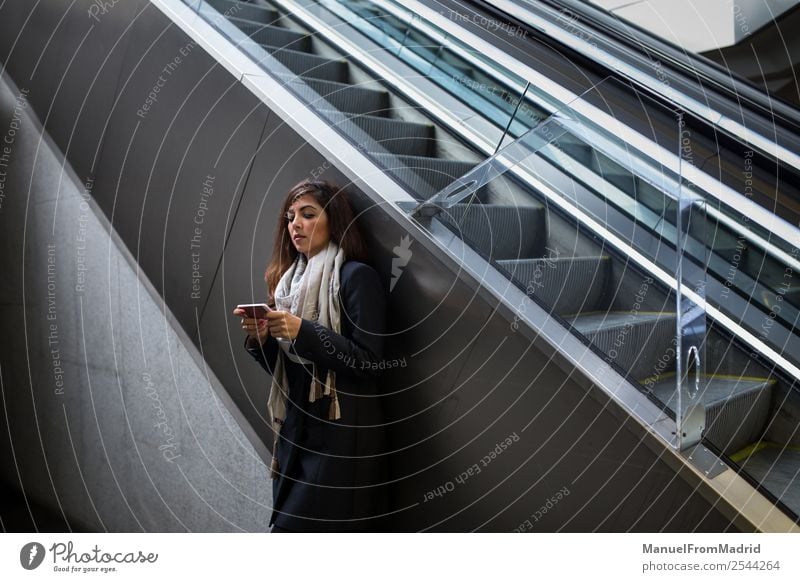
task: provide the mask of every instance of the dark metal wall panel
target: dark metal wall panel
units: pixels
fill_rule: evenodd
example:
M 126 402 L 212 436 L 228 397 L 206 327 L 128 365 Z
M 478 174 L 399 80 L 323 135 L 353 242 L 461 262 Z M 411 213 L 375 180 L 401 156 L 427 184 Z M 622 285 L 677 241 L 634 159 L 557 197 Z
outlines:
M 96 199 L 143 269 L 191 337 L 197 338 L 197 323 L 222 255 L 226 233 L 248 175 L 252 157 L 266 121 L 267 108 L 157 10 L 152 7 L 140 15 L 131 31 L 130 46 L 120 72 L 120 86 L 107 131 L 93 192 Z
M 431 465 L 430 460 L 443 458 L 453 451 L 453 442 L 474 439 L 474 428 L 468 420 L 447 431 L 455 412 L 454 404 L 461 398 L 463 406 L 472 406 L 472 394 L 459 396 L 457 379 L 461 370 L 468 367 L 476 334 L 493 309 L 477 296 L 473 288 L 430 253 L 402 225 L 351 184 L 295 132 L 273 115 L 269 120 L 229 238 L 223 262 L 201 322 L 201 341 L 207 362 L 228 389 L 238 406 L 265 441 L 270 442 L 270 431 L 265 420 L 268 377 L 242 346 L 244 337 L 236 319 L 229 314 L 236 303 L 265 300 L 266 290 L 263 275 L 271 253 L 277 216 L 287 190 L 304 177 L 319 177 L 349 186 L 358 222 L 370 250 L 370 262 L 382 278 L 388 303 L 385 360 L 395 363 L 381 378 L 386 394 L 384 405 L 392 451 L 412 448 L 388 455 L 398 491 L 392 495 L 399 501 L 405 489 L 420 497 L 428 479 L 441 479 L 442 472 L 440 465 Z M 392 285 L 392 267 L 404 237 L 409 237 L 410 261 L 396 270 L 396 283 Z M 400 514 L 401 519 L 393 519 L 386 528 L 419 529 L 419 513 Z M 485 446 L 485 439 L 480 439 L 468 448 L 471 454 Z M 428 471 L 418 474 L 417 460 L 424 464 Z M 436 451 L 429 456 L 416 456 L 419 450 Z M 505 388 L 500 386 L 497 394 L 505 394 Z
M 92 165 L 99 151 L 102 132 L 113 103 L 120 66 L 126 50 L 128 37 L 125 32 L 140 11 L 150 3 L 145 0 L 132 0 L 115 4 L 102 13 L 98 8 L 99 4 L 89 0 L 51 1 L 33 3 L 8 1 L 0 9 L 0 54 L 8 70 L 20 88 L 30 89 L 30 99 L 45 127 L 83 179 L 89 178 Z
M 699 495 L 662 460 L 634 421 L 605 398 L 601 390 L 585 386 L 544 353 L 538 344 L 514 329 L 507 317 L 497 314 L 484 323 L 470 316 L 474 309 L 464 304 L 457 316 L 469 321 L 470 333 L 448 333 L 430 347 L 431 355 L 439 354 L 444 346 L 470 343 L 466 361 L 455 380 L 436 379 L 424 385 L 424 390 L 411 388 L 396 397 L 403 411 L 392 426 L 395 508 L 404 510 L 394 516 L 393 529 L 444 531 L 586 531 L 723 530 L 730 521 Z M 435 297 L 417 296 L 414 303 L 431 306 Z M 430 364 L 418 372 L 431 371 Z
M 45 123 L 46 128 L 85 183 L 91 178 L 98 164 L 103 133 L 112 111 L 121 66 L 127 50 L 131 30 L 136 24 L 138 15 L 154 10 L 147 0 L 128 0 L 112 5 L 104 14 L 98 7 L 102 4 L 88 0 L 78 0 L 73 4 L 52 36 L 46 55 L 50 65 L 53 86 L 52 93 L 53 107 Z M 69 2 L 57 2 L 52 5 L 69 5 Z
M 309 168 L 322 164 L 323 158 L 276 116 L 270 115 L 239 207 L 231 213 L 232 228 L 223 259 L 200 323 L 200 336 L 206 360 L 225 386 L 242 412 L 265 442 L 271 443 L 270 430 L 265 420 L 269 378 L 243 347 L 244 338 L 239 319 L 230 314 L 237 303 L 266 301 L 266 287 L 263 277 L 272 249 L 276 220 L 285 194 L 291 186 L 308 174 Z
M 266 300 L 265 270 L 271 255 L 277 217 L 286 193 L 296 183 L 305 178 L 322 178 L 348 187 L 360 228 L 370 250 L 370 262 L 380 275 L 388 300 L 388 334 L 386 344 L 386 359 L 404 358 L 405 367 L 385 376 L 386 383 L 401 387 L 414 386 L 411 390 L 425 391 L 426 382 L 452 383 L 467 353 L 451 337 L 468 337 L 475 317 L 488 316 L 488 309 L 476 305 L 469 318 L 453 323 L 453 303 L 467 300 L 471 295 L 456 275 L 449 273 L 439 261 L 411 245 L 412 258 L 390 293 L 394 250 L 409 233 L 378 205 L 351 184 L 297 133 L 274 115 L 269 118 L 227 245 L 224 258 L 201 321 L 201 343 L 208 362 L 257 431 L 269 442 L 270 433 L 265 421 L 268 376 L 242 347 L 244 336 L 231 312 L 236 303 Z M 427 300 L 409 301 L 409 297 L 432 296 L 437 304 L 445 295 L 448 299 L 432 311 Z M 405 399 L 396 397 L 392 402 L 402 406 Z
M 0 38 L 9 45 L 3 53 L 6 70 L 11 74 L 20 90 L 30 90 L 30 101 L 43 121 L 51 108 L 56 86 L 56 74 L 63 55 L 56 46 L 46 44 L 48 40 L 57 28 L 67 8 L 62 2 L 55 3 L 41 2 L 32 4 L 20 2 L 5 2 L 0 17 Z
M 17 48 L 22 35 L 24 22 L 30 11 L 30 4 L 19 2 L 5 2 L 0 9 L 0 62 L 4 67 L 8 68 L 8 72 L 13 73 L 9 66 L 19 67 L 18 63 L 20 53 Z

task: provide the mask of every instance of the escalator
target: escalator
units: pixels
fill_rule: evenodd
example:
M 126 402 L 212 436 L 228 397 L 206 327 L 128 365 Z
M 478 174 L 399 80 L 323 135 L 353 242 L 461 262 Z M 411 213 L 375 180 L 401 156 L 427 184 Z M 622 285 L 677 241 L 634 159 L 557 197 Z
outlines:
M 794 225 L 799 223 L 798 171 L 800 167 L 800 132 L 796 107 L 764 92 L 764 83 L 737 74 L 738 65 L 732 62 L 723 67 L 714 62 L 712 54 L 698 55 L 621 19 L 614 13 L 592 3 L 579 0 L 500 1 L 491 3 L 471 2 L 464 8 L 485 11 L 489 17 L 510 22 L 545 47 L 557 44 L 556 57 L 580 64 L 577 73 L 570 67 L 561 72 L 547 50 L 533 49 L 531 58 L 550 68 L 549 76 L 561 76 L 560 83 L 569 83 L 571 77 L 602 71 L 602 75 L 614 74 L 687 112 L 686 129 L 696 135 L 701 132 L 707 141 L 698 159 L 705 171 Z M 793 43 L 788 39 L 784 60 L 796 60 Z M 757 153 L 752 165 L 746 169 L 744 160 L 754 149 Z M 754 34 L 744 40 L 747 46 L 756 41 Z M 754 49 L 748 48 L 750 62 L 754 59 Z
M 403 18 L 402 6 L 359 1 L 323 2 L 291 9 L 287 4 L 208 0 L 195 8 L 386 172 L 417 200 L 406 209 L 425 228 L 445 227 L 506 276 L 511 283 L 548 312 L 677 422 L 680 432 L 669 445 L 686 450 L 702 442 L 795 520 L 800 512 L 800 436 L 798 430 L 800 395 L 793 372 L 800 363 L 797 328 L 800 288 L 795 271 L 798 250 L 760 224 L 743 225 L 741 212 L 696 181 L 685 158 L 676 166 L 662 160 L 660 150 L 680 151 L 684 117 L 617 79 L 598 78 L 571 101 L 558 103 L 507 70 L 501 75 L 478 55 L 420 18 Z M 613 122 L 647 120 L 656 152 L 643 152 L 614 132 Z M 423 76 L 422 93 L 451 103 L 437 113 L 416 99 L 412 88 Z M 348 52 L 339 37 L 376 48 L 366 53 Z M 377 60 L 397 76 L 381 76 L 369 63 Z M 256 44 L 244 45 L 231 24 Z M 602 114 L 609 123 L 586 113 L 586 106 Z M 695 190 L 685 196 L 687 181 Z M 696 152 L 709 145 L 696 142 Z
M 797 38 L 786 32 L 796 30 L 800 19 L 800 7 L 795 5 L 770 23 L 755 31 L 744 40 L 730 46 L 707 51 L 703 55 L 747 79 L 755 85 L 764 88 L 769 94 L 782 99 L 796 107 L 800 107 L 800 99 L 796 81 L 799 68 L 800 50 Z M 759 57 L 756 61 L 754 54 Z

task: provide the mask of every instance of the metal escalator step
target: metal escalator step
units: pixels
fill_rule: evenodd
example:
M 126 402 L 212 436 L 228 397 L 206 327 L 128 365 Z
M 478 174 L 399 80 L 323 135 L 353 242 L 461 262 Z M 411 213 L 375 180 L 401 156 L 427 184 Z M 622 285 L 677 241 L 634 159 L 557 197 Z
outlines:
M 560 315 L 577 313 L 596 310 L 606 303 L 606 298 L 611 278 L 611 260 L 609 256 L 561 257 L 557 249 L 544 248 L 548 256 L 543 258 L 497 261 L 508 273 L 525 288 L 527 294 L 538 298 L 546 305 L 552 308 L 553 312 Z
M 747 293 L 752 289 L 752 281 L 756 281 L 767 288 L 775 290 L 782 283 L 786 282 L 784 266 L 769 257 L 765 256 L 764 252 L 751 244 L 746 238 L 709 223 L 701 227 L 698 220 L 690 223 L 690 232 L 692 236 L 700 240 L 707 248 L 702 250 L 708 255 L 712 252 L 723 259 L 725 263 L 718 263 L 717 274 L 727 280 L 727 284 L 738 288 Z M 766 305 L 770 304 L 770 292 L 762 299 Z
M 712 250 L 708 245 L 702 244 L 691 239 L 685 246 L 688 250 L 693 251 L 693 256 L 708 256 L 712 252 L 725 262 L 725 265 L 720 265 L 718 274 L 724 277 L 728 276 L 732 279 L 739 274 L 740 266 L 743 267 L 742 271 L 747 272 L 744 268 L 746 259 L 746 246 L 729 246 L 715 245 Z
M 342 59 L 331 60 L 306 52 L 298 51 L 270 45 L 262 45 L 269 53 L 286 67 L 296 74 L 305 77 L 341 83 L 348 83 L 348 64 L 346 60 Z
M 435 127 L 431 124 L 417 123 L 396 119 L 366 115 L 354 115 L 347 118 L 369 135 L 389 152 L 398 155 L 425 156 L 429 157 L 435 155 L 436 146 L 435 137 Z
M 240 18 L 231 17 L 227 18 L 236 26 L 251 38 L 255 42 L 265 45 L 276 46 L 293 50 L 308 52 L 312 51 L 311 37 L 307 34 L 275 26 L 267 25 Z
M 434 63 L 438 62 L 442 47 L 440 43 L 431 38 L 419 31 L 412 28 L 408 28 L 402 43 L 404 49 L 407 49 L 423 57 L 427 62 Z
M 472 203 L 474 204 L 457 204 L 439 213 L 436 217 L 452 229 L 464 240 L 483 253 L 487 258 L 495 260 L 512 259 L 520 259 L 543 256 L 547 237 L 546 220 L 546 212 L 543 206 L 514 206 Z
M 798 487 L 798 475 L 800 475 L 800 451 L 795 447 L 782 447 L 777 444 L 761 448 L 739 464 L 748 474 L 759 482 L 769 491 L 775 495 L 796 514 L 800 514 L 800 487 Z
M 477 86 L 491 94 L 497 93 L 499 95 L 503 89 L 497 82 L 492 80 L 492 78 L 482 74 L 480 69 L 476 69 L 474 65 L 468 63 L 454 54 L 447 51 L 439 51 L 436 60 L 432 61 L 433 69 L 437 69 L 449 75 L 454 79 L 462 82 L 466 80 L 476 81 L 473 86 Z
M 381 153 L 371 153 L 370 155 L 399 180 L 406 185 L 412 195 L 421 200 L 427 199 L 457 180 L 475 167 L 476 163 L 419 156 L 397 155 Z M 482 202 L 486 201 L 485 188 L 477 191 L 477 198 Z
M 706 428 L 703 435 L 723 451 L 734 452 L 759 439 L 769 417 L 774 380 L 765 378 L 741 378 L 733 376 L 712 375 L 701 377 L 700 397 L 706 409 Z M 677 405 L 675 375 L 652 384 L 652 392 L 661 401 L 674 410 Z M 685 399 L 681 403 L 684 410 L 689 406 Z
M 247 2 L 240 2 L 236 0 L 206 0 L 207 3 L 221 13 L 230 17 L 234 17 L 264 24 L 273 24 L 281 17 L 275 9 Z
M 340 2 L 352 10 L 358 9 L 366 11 L 377 14 L 381 12 L 380 8 L 370 1 L 362 0 L 345 0 Z
M 360 115 L 387 116 L 390 110 L 390 105 L 388 92 L 381 90 L 376 90 L 347 84 L 304 77 L 286 77 L 282 75 L 276 75 L 297 91 L 317 109 L 328 109 L 333 108 L 344 113 Z
M 658 188 L 652 185 L 645 180 L 626 171 L 618 164 L 598 154 L 594 148 L 577 138 L 567 135 L 558 139 L 558 146 L 565 154 L 576 161 L 576 163 L 591 169 L 605 179 L 624 191 L 635 196 L 636 201 L 660 215 L 666 210 L 675 208 L 671 198 Z M 665 216 L 669 222 L 674 223 L 675 219 L 672 215 Z
M 787 276 L 785 266 L 746 239 L 742 234 L 729 231 L 725 228 L 709 224 L 704 228 L 698 227 L 699 220 L 690 225 L 692 234 L 704 242 L 706 248 L 699 250 L 709 256 L 709 264 L 717 275 L 725 280 L 725 284 L 746 294 L 770 308 L 780 301 L 787 300 L 797 307 L 799 289 L 791 276 Z M 712 252 L 723 260 L 713 260 Z M 700 242 L 694 245 L 699 247 Z
M 409 50 L 420 58 L 426 63 L 434 63 L 437 59 L 439 46 L 431 42 L 426 43 L 405 40 L 403 50 Z
M 381 16 L 373 16 L 366 18 L 370 23 L 388 36 L 392 38 L 402 45 L 406 39 L 406 35 L 407 27 L 401 23 L 396 23 L 392 22 L 393 18 L 383 15 Z
M 475 80 L 476 76 L 476 71 L 472 66 L 465 64 L 459 64 L 448 61 L 447 66 L 455 70 L 460 77 L 466 80 Z M 492 94 L 499 94 L 502 88 L 500 86 L 490 85 L 485 82 L 486 90 Z
M 593 165 L 592 169 L 597 173 L 601 175 L 626 173 L 626 169 L 621 165 L 606 155 L 595 149 L 595 154 L 593 158 Z
M 387 32 L 391 30 L 396 32 L 397 35 L 404 35 L 408 27 L 408 25 L 390 13 L 384 12 L 378 8 L 374 7 L 374 10 L 367 10 L 371 15 L 371 21 L 380 23 L 382 29 Z
M 603 312 L 583 314 L 566 318 L 569 323 L 632 377 L 637 380 L 665 374 L 675 370 L 675 355 L 674 342 L 676 327 L 676 314 L 667 312 L 618 311 Z

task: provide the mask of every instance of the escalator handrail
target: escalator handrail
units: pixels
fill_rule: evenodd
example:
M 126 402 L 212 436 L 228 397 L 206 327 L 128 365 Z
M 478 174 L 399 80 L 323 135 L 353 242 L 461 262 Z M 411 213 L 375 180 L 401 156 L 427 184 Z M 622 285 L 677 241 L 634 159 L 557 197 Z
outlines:
M 800 133 L 800 127 L 795 120 L 799 114 L 796 108 L 752 86 L 751 81 L 701 55 L 687 51 L 679 46 L 631 22 L 622 20 L 602 9 L 589 3 L 572 0 L 540 0 L 559 9 L 566 5 L 569 11 L 584 20 L 586 25 L 623 44 L 630 50 L 641 53 L 644 46 L 656 59 L 680 70 L 691 77 L 701 78 L 705 84 L 712 85 L 739 106 L 745 105 L 762 115 L 773 119 L 777 119 L 795 134 Z
M 568 103 L 575 102 L 576 95 L 539 72 L 496 48 L 486 40 L 473 34 L 455 21 L 419 2 L 404 2 L 403 9 L 413 6 L 413 12 L 421 16 L 410 23 L 425 33 L 422 22 L 430 22 L 472 48 L 477 49 L 498 63 L 502 69 L 529 81 L 560 104 L 544 101 L 533 95 L 531 99 L 537 107 L 552 114 Z M 682 173 L 686 179 L 730 208 L 734 208 L 747 215 L 751 223 L 761 225 L 765 231 L 793 245 L 799 235 L 797 227 L 695 166 L 684 164 Z M 677 175 L 679 171 L 680 159 L 676 152 L 668 151 L 662 146 L 628 127 L 624 135 L 625 142 L 651 159 L 658 161 Z M 742 229 L 743 237 L 777 260 L 788 265 L 800 272 L 800 263 L 781 248 L 748 229 Z M 619 127 L 620 121 L 586 103 L 587 109 L 581 111 L 585 119 L 603 119 L 607 127 Z M 464 51 L 460 45 L 448 39 L 440 37 L 448 49 L 468 60 L 469 53 Z M 494 146 L 482 138 L 475 142 L 489 155 L 495 150 Z M 494 72 L 494 76 L 499 82 L 512 87 L 518 85 L 514 79 L 503 78 Z M 448 119 L 442 117 L 441 122 L 451 125 L 456 132 L 463 132 L 464 126 L 460 124 L 453 125 Z M 617 162 L 626 167 L 633 173 L 637 173 L 630 163 L 618 158 Z M 385 9 L 393 2 L 380 0 L 376 3 Z
M 494 12 L 501 11 L 505 19 L 539 31 L 589 59 L 599 63 L 612 72 L 620 75 L 651 93 L 671 102 L 696 115 L 713 127 L 756 149 L 763 155 L 780 161 L 795 171 L 800 171 L 800 149 L 789 148 L 775 141 L 774 136 L 764 135 L 709 105 L 666 83 L 656 75 L 649 73 L 645 68 L 626 61 L 609 52 L 608 47 L 620 48 L 619 44 L 608 38 L 603 32 L 585 28 L 581 35 L 565 29 L 558 17 L 558 12 L 549 6 L 539 6 L 540 13 L 533 12 L 533 7 L 526 7 L 510 0 L 495 0 L 488 9 Z M 486 3 L 473 0 L 474 5 L 484 7 Z M 632 53 L 631 49 L 623 46 L 623 52 Z M 641 61 L 642 54 L 630 58 Z

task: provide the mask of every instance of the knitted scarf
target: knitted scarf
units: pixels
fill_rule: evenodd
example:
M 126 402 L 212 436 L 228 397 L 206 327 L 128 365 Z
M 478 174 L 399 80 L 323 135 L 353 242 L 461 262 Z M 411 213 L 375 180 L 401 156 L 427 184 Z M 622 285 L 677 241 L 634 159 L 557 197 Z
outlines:
M 274 293 L 276 310 L 289 312 L 303 319 L 314 321 L 337 333 L 341 332 L 340 309 L 338 298 L 341 266 L 345 260 L 344 251 L 331 240 L 326 247 L 307 260 L 304 254 L 299 253 L 292 265 L 281 277 Z M 328 370 L 325 382 L 320 381 L 316 363 L 301 357 L 292 351 L 294 342 L 281 338 L 277 340 L 281 348 L 276 361 L 269 390 L 268 411 L 272 420 L 275 438 L 273 447 L 272 478 L 276 478 L 279 471 L 277 460 L 278 435 L 286 415 L 286 406 L 288 398 L 288 377 L 286 372 L 284 356 L 297 363 L 312 364 L 312 377 L 308 399 L 311 403 L 324 396 L 331 396 L 329 420 L 337 420 L 341 417 L 336 387 L 335 372 Z

